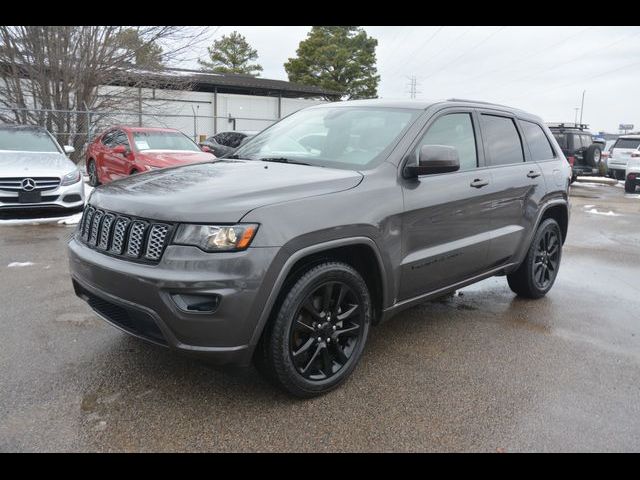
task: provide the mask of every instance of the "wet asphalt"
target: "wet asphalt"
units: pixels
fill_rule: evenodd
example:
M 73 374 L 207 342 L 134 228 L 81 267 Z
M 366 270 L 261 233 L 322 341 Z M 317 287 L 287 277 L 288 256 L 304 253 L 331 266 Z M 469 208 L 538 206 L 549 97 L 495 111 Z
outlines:
M 626 196 L 620 187 L 578 182 L 572 189 L 572 213 L 559 276 L 550 294 L 538 301 L 518 299 L 509 290 L 504 277 L 495 277 L 461 290 L 455 296 L 418 306 L 373 329 L 362 361 L 350 379 L 338 390 L 319 398 L 303 401 L 292 399 L 263 380 L 254 369 L 219 369 L 128 337 L 96 317 L 88 306 L 74 296 L 68 275 L 65 244 L 74 227 L 55 224 L 31 226 L 0 226 L 0 451 L 293 451 L 316 452 L 376 451 L 640 451 L 640 194 Z M 33 265 L 7 267 L 11 262 L 29 262 Z

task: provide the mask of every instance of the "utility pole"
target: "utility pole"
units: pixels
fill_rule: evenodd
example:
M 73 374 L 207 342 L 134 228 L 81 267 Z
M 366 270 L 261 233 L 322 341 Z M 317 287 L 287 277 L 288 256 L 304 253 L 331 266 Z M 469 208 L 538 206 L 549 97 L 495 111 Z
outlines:
M 415 76 L 410 76 L 412 77 L 406 77 L 409 79 L 410 83 L 408 84 L 410 97 L 411 99 L 415 99 L 417 93 L 422 93 L 418 91 L 417 90 L 417 80 Z
M 580 122 L 582 125 L 583 113 L 584 101 L 586 90 L 583 90 L 582 99 L 580 110 Z

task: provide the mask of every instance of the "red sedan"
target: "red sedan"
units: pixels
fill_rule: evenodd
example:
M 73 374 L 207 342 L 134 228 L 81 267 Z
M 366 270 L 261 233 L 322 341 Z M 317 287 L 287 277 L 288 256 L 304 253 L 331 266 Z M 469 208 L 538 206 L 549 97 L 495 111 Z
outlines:
M 194 142 L 180 131 L 172 129 L 116 126 L 108 129 L 93 140 L 87 149 L 86 158 L 86 167 L 90 180 L 90 185 L 95 186 L 137 173 L 179 165 L 209 161 L 216 158 L 213 154 L 203 150 Z

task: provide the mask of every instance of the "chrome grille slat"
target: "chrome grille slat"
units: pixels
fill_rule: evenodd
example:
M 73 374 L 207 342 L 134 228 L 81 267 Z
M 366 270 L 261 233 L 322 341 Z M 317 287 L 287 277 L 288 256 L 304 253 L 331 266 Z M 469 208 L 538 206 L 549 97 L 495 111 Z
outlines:
M 111 232 L 111 230 L 115 216 L 110 213 L 105 214 L 103 219 L 98 243 L 97 247 L 102 250 L 107 250 L 109 243 Z
M 145 254 L 145 258 L 152 260 L 158 260 L 162 253 L 167 234 L 170 226 L 162 224 L 153 224 L 150 229 Z
M 83 225 L 82 230 L 82 236 L 83 240 L 88 241 L 89 231 L 90 233 L 90 228 L 93 216 L 95 212 L 95 208 L 91 207 L 88 207 L 85 211 L 85 216 Z
M 145 232 L 147 228 L 148 224 L 142 221 L 136 220 L 132 224 L 129 232 L 126 255 L 132 257 L 137 258 L 140 256 L 143 244 Z
M 118 217 L 115 223 L 113 236 L 111 245 L 110 252 L 119 255 L 123 254 L 123 248 L 125 244 L 127 229 L 130 223 L 130 219 L 123 217 Z
M 78 228 L 77 238 L 92 248 L 110 255 L 120 257 L 129 260 L 150 263 L 157 263 L 160 259 L 169 240 L 174 225 L 137 218 L 130 218 L 113 212 L 97 209 L 93 206 L 87 204 Z
M 89 243 L 94 246 L 97 244 L 99 231 L 102 218 L 104 216 L 104 212 L 101 210 L 96 210 L 91 223 L 91 229 L 89 237 Z
M 61 179 L 57 177 L 10 177 L 0 178 L 0 190 L 14 191 L 18 191 L 22 190 L 22 181 L 27 178 L 34 180 L 35 186 L 33 190 L 45 191 L 57 188 L 61 184 Z

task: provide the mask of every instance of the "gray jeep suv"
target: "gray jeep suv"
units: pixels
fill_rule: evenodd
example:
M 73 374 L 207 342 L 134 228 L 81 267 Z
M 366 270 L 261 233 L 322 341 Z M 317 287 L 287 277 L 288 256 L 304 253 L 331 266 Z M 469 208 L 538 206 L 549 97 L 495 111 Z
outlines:
M 205 356 L 219 363 L 249 364 L 252 359 L 264 374 L 293 395 L 308 397 L 334 389 L 353 371 L 364 349 L 370 327 L 404 309 L 494 275 L 506 275 L 510 288 L 521 297 L 536 298 L 546 295 L 556 279 L 568 225 L 568 192 L 571 168 L 542 119 L 512 108 L 479 102 L 453 99 L 433 103 L 371 100 L 324 104 L 295 112 L 254 137 L 229 157 L 205 163 L 149 172 L 101 186 L 92 193 L 77 231 L 68 243 L 70 270 L 75 291 L 105 320 L 128 333 L 175 350 Z

